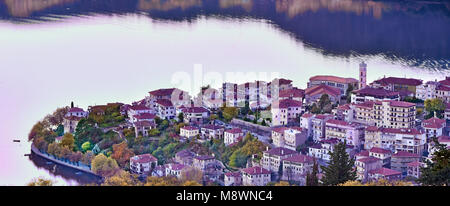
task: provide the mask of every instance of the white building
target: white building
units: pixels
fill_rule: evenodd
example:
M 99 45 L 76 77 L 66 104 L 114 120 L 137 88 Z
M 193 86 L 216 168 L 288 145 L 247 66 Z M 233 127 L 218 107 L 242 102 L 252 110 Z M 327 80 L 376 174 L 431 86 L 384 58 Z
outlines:
M 130 159 L 130 170 L 132 173 L 141 174 L 148 174 L 153 169 L 157 166 L 157 158 L 150 154 L 141 154 L 143 155 L 138 155 L 131 158 Z
M 157 115 L 162 119 L 166 119 L 170 120 L 175 118 L 176 112 L 175 108 L 171 101 L 166 99 L 159 99 L 156 101 Z
M 242 181 L 244 186 L 264 186 L 268 184 L 271 180 L 271 173 L 269 170 L 256 166 L 257 167 L 252 167 L 243 169 L 242 172 Z
M 298 122 L 297 118 L 299 118 L 301 113 L 303 112 L 302 107 L 302 102 L 289 99 L 284 99 L 286 100 L 275 101 L 272 105 L 271 109 L 272 117 L 272 126 L 278 126 L 287 125 L 290 123 L 294 123 Z
M 272 172 L 278 172 L 280 169 L 280 164 L 282 163 L 282 159 L 292 156 L 295 154 L 299 154 L 294 150 L 291 150 L 286 148 L 278 147 L 271 149 L 263 152 L 263 156 L 261 160 L 261 164 L 263 168 L 271 171 Z
M 228 172 L 230 173 L 225 173 L 224 178 L 224 186 L 241 186 L 243 181 L 242 178 L 242 174 L 239 172 Z
M 424 120 L 422 123 L 422 127 L 424 128 L 427 139 L 429 139 L 433 137 L 438 137 L 443 135 L 444 129 L 446 125 L 446 120 L 441 119 L 434 117 L 427 120 Z
M 361 125 L 356 123 L 349 123 L 345 121 L 332 119 L 328 119 L 330 120 L 327 120 L 325 125 L 326 129 L 326 139 L 336 138 L 340 140 L 342 142 L 346 141 L 347 145 L 352 145 L 357 148 L 361 148 L 363 144 L 364 136 L 364 126 Z
M 238 142 L 243 139 L 244 133 L 241 129 L 237 128 L 233 128 L 235 129 L 231 129 L 224 132 L 224 142 L 226 146 L 230 145 L 234 143 Z
M 180 136 L 183 137 L 190 139 L 191 139 L 197 136 L 198 134 L 199 136 L 199 129 L 198 127 L 190 126 L 185 126 L 181 128 L 180 129 Z

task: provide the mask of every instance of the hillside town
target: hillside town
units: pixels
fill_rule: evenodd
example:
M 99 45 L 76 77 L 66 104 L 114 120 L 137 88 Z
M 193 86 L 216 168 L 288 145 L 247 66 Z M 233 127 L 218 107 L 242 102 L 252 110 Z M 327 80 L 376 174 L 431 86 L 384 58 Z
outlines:
M 421 185 L 416 180 L 421 177 L 421 168 L 426 167 L 426 161 L 432 161 L 436 142 L 450 148 L 450 77 L 426 82 L 419 79 L 392 77 L 385 77 L 369 83 L 367 66 L 363 61 L 359 66 L 359 78 L 321 75 L 310 77 L 306 88 L 293 87 L 293 81 L 288 79 L 275 79 L 270 82 L 258 81 L 239 84 L 224 81 L 222 88 L 203 87 L 196 96 L 177 88 L 162 88 L 148 92 L 143 99 L 130 103 L 112 103 L 105 105 L 93 105 L 86 109 L 75 107 L 73 103 L 65 112 L 62 123 L 63 128 L 53 140 L 34 140 L 34 144 L 41 151 L 86 167 L 103 176 L 109 175 L 98 168 L 96 158 L 101 155 L 104 160 L 114 160 L 120 169 L 136 175 L 141 179 L 149 178 L 172 177 L 183 181 L 194 175 L 200 185 L 239 186 L 265 186 L 285 181 L 292 185 L 306 186 L 308 175 L 314 173 L 320 183 L 324 175 L 323 168 L 330 164 L 337 145 L 344 143 L 345 151 L 353 162 L 352 169 L 356 175 L 356 180 L 362 183 L 375 182 L 380 180 L 395 181 L 408 181 L 415 185 Z M 61 144 L 70 137 L 74 139 L 71 148 L 76 155 L 64 157 L 51 146 L 53 142 Z

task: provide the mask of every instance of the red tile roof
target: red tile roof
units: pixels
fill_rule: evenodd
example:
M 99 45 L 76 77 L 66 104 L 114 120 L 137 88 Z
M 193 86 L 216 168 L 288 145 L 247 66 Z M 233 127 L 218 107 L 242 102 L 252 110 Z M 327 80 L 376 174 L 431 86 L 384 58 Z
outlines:
M 336 108 L 339 110 L 350 110 L 351 108 L 350 109 L 350 104 L 344 104 L 346 105 L 341 105 Z
M 439 136 L 438 138 L 438 142 L 442 143 L 443 142 L 450 142 L 450 136 Z
M 82 118 L 83 117 L 71 116 L 66 116 L 63 118 L 71 121 L 80 121 Z
M 244 132 L 239 128 L 235 128 L 225 131 L 226 133 L 239 134 Z
M 192 126 L 185 126 L 181 129 L 186 130 L 191 130 L 189 131 L 195 130 L 199 130 L 199 128 Z
M 279 108 L 285 108 L 300 107 L 302 106 L 302 102 L 294 100 L 288 99 L 283 99 L 285 100 L 280 100 L 279 103 Z
M 340 142 L 339 139 L 335 138 L 331 138 L 329 139 L 321 140 L 320 143 L 325 144 L 336 144 Z
M 286 127 L 279 127 L 277 128 L 273 128 L 272 131 L 278 133 L 284 133 L 284 131 L 290 129 Z
M 338 97 L 341 93 L 341 91 L 339 89 L 323 84 L 308 88 L 305 91 L 305 95 L 311 96 L 316 95 L 328 94 L 330 96 Z
M 148 121 L 137 121 L 139 122 L 135 122 L 134 125 L 136 127 L 156 127 L 155 123 Z
M 410 129 L 411 128 L 381 128 L 383 127 L 378 128 L 374 126 L 370 126 L 366 128 L 366 131 L 373 132 L 380 132 L 390 134 L 401 134 L 416 135 L 420 135 L 424 133 L 414 128 Z
M 158 99 L 156 102 L 156 103 L 165 107 L 173 107 L 173 105 L 171 101 L 167 99 Z
M 356 107 L 365 108 L 373 108 L 373 105 L 376 103 L 373 101 L 365 101 L 367 102 L 360 103 L 355 105 Z
M 313 117 L 314 115 L 310 113 L 306 113 L 302 115 L 302 117 L 307 118 Z
M 293 154 L 294 154 L 298 153 L 296 151 L 285 148 L 280 147 L 276 147 L 276 148 L 271 149 L 267 151 L 264 151 L 264 153 L 268 153 L 269 155 L 282 156 Z
M 327 118 L 333 118 L 333 115 L 329 114 L 317 114 L 319 115 L 315 115 L 315 119 L 322 119 L 323 120 Z
M 370 152 L 375 153 L 387 154 L 391 154 L 392 152 L 389 150 L 381 148 L 375 147 L 374 147 L 370 149 Z
M 326 124 L 333 124 L 343 126 L 350 126 L 350 123 L 349 123 L 345 121 L 333 119 L 330 119 L 326 121 Z
M 446 120 L 440 119 L 436 117 L 434 117 L 423 121 L 422 124 L 423 127 L 426 128 L 431 128 L 435 129 L 444 128 L 446 124 Z
M 186 165 L 180 164 L 176 164 L 178 163 L 174 164 L 168 164 L 170 165 L 169 169 L 170 167 L 172 171 L 173 170 L 177 171 L 181 170 L 186 167 Z
M 146 163 L 153 162 L 157 161 L 157 157 L 156 159 L 153 155 L 149 154 L 141 154 L 143 155 L 138 155 L 131 158 L 130 161 L 138 163 Z
M 75 112 L 84 112 L 84 110 L 80 108 L 76 107 L 72 107 L 74 108 L 70 108 L 68 112 L 72 113 Z
M 142 113 L 140 114 L 135 116 L 135 118 L 139 120 L 146 119 L 153 119 L 157 116 L 155 114 L 147 113 Z
M 172 94 L 175 89 L 176 88 L 169 88 L 167 89 L 160 89 L 149 92 L 149 94 L 153 95 L 154 96 L 167 96 L 172 95 Z
M 413 161 L 415 162 L 411 162 L 406 165 L 409 167 L 419 167 L 423 166 L 423 163 L 418 161 Z
M 378 161 L 382 161 L 380 159 L 373 157 L 365 157 L 367 158 L 362 158 L 356 161 L 359 161 L 367 164 L 368 163 L 373 163 Z
M 398 171 L 386 168 L 380 168 L 378 169 L 377 169 L 369 171 L 369 173 L 374 174 L 378 174 L 382 175 L 386 177 L 386 176 L 401 175 L 402 173 Z
M 436 87 L 436 90 L 445 91 L 450 91 L 450 86 L 448 86 L 440 85 Z
M 224 174 L 226 175 L 224 176 L 231 177 L 236 177 L 234 178 L 238 177 L 241 177 L 241 173 L 239 172 L 229 172 Z
M 380 105 L 382 105 L 382 102 L 388 102 L 390 106 L 395 107 L 402 107 L 407 108 L 415 106 L 417 106 L 413 103 L 401 101 L 388 100 L 384 100 L 382 101 L 376 101 L 375 104 Z
M 246 168 L 242 170 L 243 172 L 248 174 L 251 175 L 269 174 L 270 174 L 272 173 L 268 170 L 261 167 L 256 166 L 254 167 Z
M 129 109 L 137 111 L 148 110 L 149 110 L 151 109 L 141 104 L 137 105 L 134 105 L 129 107 Z
M 319 76 L 314 76 L 310 78 L 310 81 L 324 81 L 335 82 L 345 84 L 354 83 L 358 83 L 358 80 L 357 80 L 353 78 L 346 78 L 334 76 L 324 75 L 317 75 Z
M 297 155 L 294 155 L 290 157 L 284 159 L 282 160 L 287 161 L 299 163 L 312 163 L 314 162 L 314 158 L 313 158 L 309 156 L 300 154 L 295 154 Z
M 383 78 L 379 80 L 377 80 L 374 82 L 382 85 L 395 84 L 407 85 L 412 86 L 417 86 L 421 85 L 423 81 L 418 79 L 407 78 L 389 77 L 387 78 Z
M 293 97 L 297 98 L 301 98 L 304 97 L 305 91 L 305 90 L 300 89 L 296 88 L 292 88 L 292 89 L 283 90 L 279 92 L 279 97 L 288 98 Z
M 385 97 L 397 97 L 399 96 L 399 92 L 394 92 L 386 90 L 382 88 L 377 88 L 365 87 L 365 88 L 351 92 L 359 95 L 364 96 L 368 96 Z
M 356 156 L 370 157 L 369 156 L 369 151 L 365 150 L 362 150 L 362 151 L 356 154 Z
M 441 81 L 438 82 L 443 85 L 450 86 L 450 77 L 446 77 L 446 79 Z
M 391 156 L 396 157 L 420 157 L 420 155 L 408 152 L 403 151 L 399 151 Z
M 209 112 L 208 110 L 202 107 L 187 107 L 185 108 L 184 109 L 183 107 L 182 112 L 187 113 L 204 113 Z

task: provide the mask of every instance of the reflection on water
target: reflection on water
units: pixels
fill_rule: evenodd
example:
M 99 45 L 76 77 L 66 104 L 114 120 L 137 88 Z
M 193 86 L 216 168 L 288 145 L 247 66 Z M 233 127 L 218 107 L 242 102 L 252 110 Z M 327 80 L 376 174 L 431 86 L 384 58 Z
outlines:
M 403 1 L 331 0 L 223 0 L 120 0 L 114 1 L 100 0 L 96 1 L 80 0 L 0 0 L 0 17 L 9 21 L 42 22 L 59 19 L 63 17 L 82 15 L 108 14 L 143 13 L 153 19 L 176 21 L 187 21 L 191 22 L 204 16 L 215 16 L 239 18 L 252 18 L 268 20 L 282 30 L 289 33 L 299 41 L 327 55 L 334 55 L 345 57 L 352 55 L 382 55 L 391 60 L 399 60 L 411 66 L 427 69 L 449 69 L 450 57 L 450 2 Z
M 40 169 L 44 169 L 50 172 L 51 176 L 56 177 L 60 177 L 64 179 L 64 183 L 67 185 L 82 185 L 96 183 L 100 183 L 102 179 L 93 175 L 82 172 L 79 171 L 71 168 L 60 165 L 55 164 L 51 161 L 49 161 L 37 155 L 33 154 L 32 153 L 29 157 L 30 161 L 38 168 Z

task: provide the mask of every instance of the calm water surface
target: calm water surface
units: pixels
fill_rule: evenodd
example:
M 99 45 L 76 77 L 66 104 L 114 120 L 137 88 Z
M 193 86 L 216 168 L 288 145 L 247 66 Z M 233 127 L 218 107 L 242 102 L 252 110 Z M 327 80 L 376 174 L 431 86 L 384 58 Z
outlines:
M 368 80 L 372 81 L 384 75 L 421 78 L 425 80 L 441 79 L 449 75 L 450 51 L 450 5 L 446 3 L 406 1 L 398 2 L 343 0 L 274 0 L 182 0 L 124 0 L 112 1 L 62 0 L 0 0 L 0 111 L 0 164 L 5 165 L 0 171 L 0 185 L 24 185 L 35 177 L 41 176 L 54 179 L 61 185 L 74 185 L 92 182 L 96 179 L 83 175 L 77 175 L 69 169 L 60 167 L 54 168 L 50 163 L 37 157 L 25 157 L 24 153 L 30 153 L 30 145 L 26 141 L 27 134 L 33 124 L 58 107 L 67 105 L 73 100 L 79 107 L 118 101 L 127 103 L 143 98 L 149 90 L 164 87 L 178 87 L 193 92 L 196 88 L 172 82 L 174 73 L 181 72 L 193 73 L 193 64 L 202 64 L 204 74 L 211 72 L 278 72 L 280 76 L 293 79 L 295 86 L 304 88 L 310 76 L 322 74 L 357 77 L 359 61 L 365 60 L 369 66 Z M 21 139 L 22 143 L 13 143 L 12 139 Z M 235 79 L 237 83 L 250 79 Z M 200 82 L 216 85 L 220 82 Z

